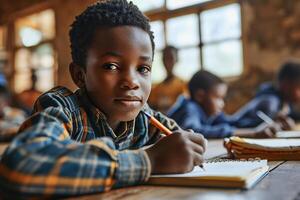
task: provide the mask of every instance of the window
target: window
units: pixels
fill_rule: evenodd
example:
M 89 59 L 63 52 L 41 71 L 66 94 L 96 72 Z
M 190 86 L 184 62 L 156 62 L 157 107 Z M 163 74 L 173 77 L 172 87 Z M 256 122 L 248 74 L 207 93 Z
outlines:
M 231 77 L 240 75 L 243 70 L 243 60 L 241 36 L 241 22 L 240 5 L 234 1 L 225 1 L 220 5 L 220 1 L 212 0 L 194 0 L 184 1 L 180 0 L 146 1 L 138 1 L 133 2 L 142 7 L 146 14 L 151 19 L 151 27 L 154 32 L 155 37 L 156 49 L 153 65 L 152 79 L 154 84 L 163 80 L 166 75 L 161 59 L 162 54 L 161 51 L 166 45 L 173 45 L 179 49 L 179 62 L 175 65 L 174 73 L 185 81 L 189 80 L 194 73 L 200 69 L 205 69 L 214 73 L 222 77 Z
M 44 11 L 27 16 L 19 19 L 15 21 L 15 33 L 16 31 L 15 40 L 15 78 L 14 76 L 15 84 L 15 91 L 20 92 L 31 87 L 31 71 L 34 70 L 37 76 L 36 89 L 42 91 L 48 90 L 54 86 L 55 60 L 55 54 L 53 44 L 53 40 L 55 36 L 54 12 L 50 9 Z

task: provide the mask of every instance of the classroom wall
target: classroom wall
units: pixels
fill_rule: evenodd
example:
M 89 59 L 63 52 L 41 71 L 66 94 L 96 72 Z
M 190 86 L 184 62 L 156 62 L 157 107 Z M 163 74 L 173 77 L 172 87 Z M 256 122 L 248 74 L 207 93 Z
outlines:
M 284 61 L 290 58 L 300 58 L 300 20 L 298 20 L 300 16 L 300 1 L 296 0 L 240 0 L 241 4 L 242 14 L 244 52 L 245 56 L 244 58 L 245 68 L 243 75 L 236 80 L 230 83 L 231 92 L 229 93 L 228 102 L 226 109 L 229 112 L 233 112 L 252 97 L 255 89 L 258 84 L 266 80 L 271 80 L 279 67 Z M 67 69 L 71 59 L 68 34 L 69 27 L 75 16 L 83 10 L 89 4 L 95 2 L 94 0 L 49 0 L 51 6 L 55 10 L 56 16 L 56 30 L 55 47 L 57 51 L 58 67 L 57 84 L 66 86 L 75 89 Z M 47 1 L 33 0 L 31 2 L 43 3 Z M 2 21 L 5 21 L 5 17 L 2 16 Z M 13 11 L 10 11 L 10 15 L 13 15 Z M 5 12 L 3 16 L 9 15 Z

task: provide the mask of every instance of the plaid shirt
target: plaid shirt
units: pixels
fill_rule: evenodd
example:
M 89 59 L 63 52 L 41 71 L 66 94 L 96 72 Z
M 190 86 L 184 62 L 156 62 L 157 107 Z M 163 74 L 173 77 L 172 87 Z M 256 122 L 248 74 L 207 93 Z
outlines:
M 18 130 L 20 126 L 25 120 L 26 119 L 25 114 L 23 111 L 17 108 L 7 106 L 2 109 L 2 115 L 0 118 L 0 142 L 7 142 L 12 140 L 17 134 Z
M 151 171 L 150 159 L 141 147 L 152 144 L 162 137 L 158 129 L 149 124 L 146 116 L 141 113 L 132 121 L 123 123 L 120 131 L 117 135 L 109 126 L 103 113 L 91 104 L 85 91 L 80 89 L 73 93 L 64 87 L 57 87 L 39 97 L 35 105 L 35 113 L 27 120 L 23 124 L 20 129 L 20 134 L 15 138 L 2 157 L 0 164 L 0 188 L 7 193 L 9 191 L 14 194 L 61 195 L 74 195 L 106 191 L 112 188 L 133 185 L 145 181 L 149 178 Z M 151 110 L 146 104 L 143 109 L 151 114 L 173 131 L 179 129 L 176 123 L 158 112 Z

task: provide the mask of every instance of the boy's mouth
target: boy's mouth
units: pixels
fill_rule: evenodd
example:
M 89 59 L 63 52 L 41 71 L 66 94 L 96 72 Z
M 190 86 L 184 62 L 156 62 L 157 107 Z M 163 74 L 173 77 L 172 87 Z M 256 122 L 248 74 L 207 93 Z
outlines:
M 118 97 L 114 99 L 115 102 L 131 108 L 140 107 L 141 103 L 142 103 L 142 99 L 136 96 L 126 96 L 122 97 Z

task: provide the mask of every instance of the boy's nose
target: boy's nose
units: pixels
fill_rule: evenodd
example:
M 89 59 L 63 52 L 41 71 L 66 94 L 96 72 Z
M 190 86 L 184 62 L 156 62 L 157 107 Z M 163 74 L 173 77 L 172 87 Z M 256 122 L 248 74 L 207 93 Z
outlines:
M 123 72 L 122 75 L 120 86 L 121 88 L 126 89 L 135 89 L 139 88 L 138 79 L 136 75 L 136 72 L 132 70 L 128 70 L 130 71 Z

